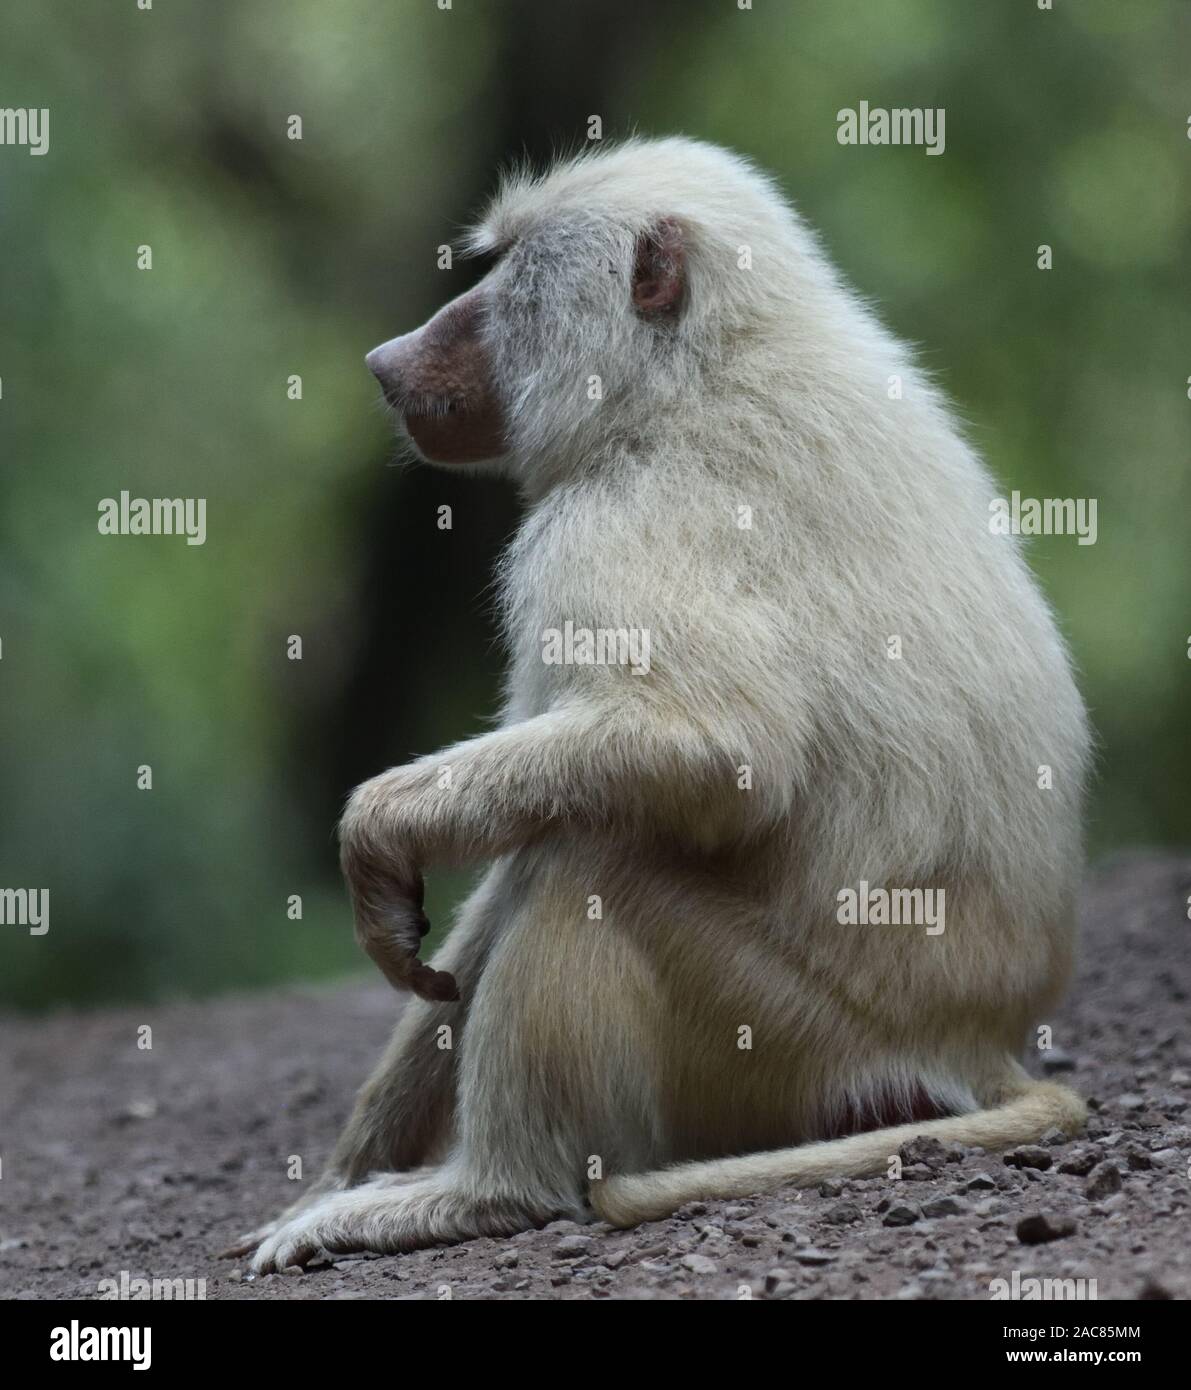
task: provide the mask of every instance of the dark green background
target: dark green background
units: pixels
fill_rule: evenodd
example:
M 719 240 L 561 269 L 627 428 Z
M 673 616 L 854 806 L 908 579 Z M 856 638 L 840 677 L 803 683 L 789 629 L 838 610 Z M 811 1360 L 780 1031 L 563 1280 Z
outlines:
M 684 132 L 735 146 L 775 172 L 846 271 L 951 393 L 1006 491 L 1099 499 L 1099 543 L 1035 540 L 1031 557 L 1072 644 L 1102 746 L 1089 826 L 1092 850 L 1191 840 L 1188 634 L 1191 630 L 1188 246 L 1191 11 L 1177 0 L 1058 0 L 1049 14 L 1029 0 L 759 0 L 746 12 L 733 0 L 518 0 L 335 0 L 128 0 L 6 0 L 0 18 L 0 106 L 50 107 L 50 154 L 0 147 L 0 886 L 51 889 L 51 933 L 0 928 L 0 999 L 27 1005 L 211 990 L 358 967 L 331 834 L 343 793 L 357 780 L 481 726 L 494 707 L 500 665 L 486 591 L 493 557 L 517 516 L 504 485 L 391 467 L 396 450 L 361 355 L 469 284 L 469 269 L 437 270 L 436 253 L 481 205 L 502 160 L 581 143 L 593 112 L 609 134 Z M 97 502 L 126 488 L 134 495 L 207 497 L 208 543 L 98 536 Z M 835 112 L 859 104 L 946 107 L 946 153 L 839 146 Z M 462 881 L 434 874 L 428 904 L 441 926 Z M 304 921 L 286 919 L 288 894 L 304 895 Z M 304 660 L 285 659 L 288 634 L 303 635 Z M 139 764 L 153 765 L 153 792 L 135 789 Z M 136 270 L 136 246 L 153 246 L 153 271 Z M 1039 244 L 1054 247 L 1054 270 L 1036 269 Z M 434 525 L 441 504 L 454 506 L 454 531 Z M 304 399 L 286 400 L 289 374 L 302 375 Z M 293 113 L 304 119 L 301 143 L 285 137 Z

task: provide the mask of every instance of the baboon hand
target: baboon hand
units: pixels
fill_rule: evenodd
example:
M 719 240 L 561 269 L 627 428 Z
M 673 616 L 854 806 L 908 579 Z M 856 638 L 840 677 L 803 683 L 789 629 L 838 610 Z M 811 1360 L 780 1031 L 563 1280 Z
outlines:
M 435 970 L 417 958 L 421 942 L 431 927 L 423 911 L 424 879 L 410 856 L 397 847 L 380 843 L 369 793 L 379 778 L 356 789 L 340 826 L 341 864 L 353 904 L 356 935 L 363 949 L 397 990 L 408 989 L 420 997 L 435 1002 L 458 1000 L 456 980 L 447 972 Z

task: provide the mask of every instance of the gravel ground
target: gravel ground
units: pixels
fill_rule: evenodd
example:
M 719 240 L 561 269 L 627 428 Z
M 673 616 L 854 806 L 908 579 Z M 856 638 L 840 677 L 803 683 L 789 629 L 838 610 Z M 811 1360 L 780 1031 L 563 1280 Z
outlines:
M 1191 928 L 1186 917 L 1191 860 L 1140 854 L 1116 860 L 1092 876 L 1084 900 L 1081 966 L 1067 1005 L 1057 1017 L 1047 1066 L 1092 1099 L 1088 1132 L 1072 1140 L 1060 1135 L 1005 1156 L 918 1143 L 899 1179 L 856 1180 L 754 1200 L 692 1204 L 674 1218 L 625 1232 L 564 1222 L 521 1235 L 385 1258 L 346 1259 L 252 1282 L 215 1251 L 293 1199 L 285 1165 L 296 1154 L 313 1178 L 335 1137 L 355 1091 L 382 1046 L 399 1003 L 387 988 L 373 984 L 41 1018 L 1 1017 L 0 1295 L 11 1298 L 94 1298 L 105 1278 L 205 1279 L 206 1298 L 989 1298 L 991 1280 L 1094 1279 L 1099 1298 L 1191 1297 Z M 152 1028 L 152 1050 L 138 1049 L 138 1029 Z

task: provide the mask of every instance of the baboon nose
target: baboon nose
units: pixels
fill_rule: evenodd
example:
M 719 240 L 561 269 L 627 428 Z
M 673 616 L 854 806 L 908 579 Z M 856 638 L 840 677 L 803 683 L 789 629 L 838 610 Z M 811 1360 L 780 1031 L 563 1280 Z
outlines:
M 365 355 L 365 364 L 382 386 L 386 385 L 386 381 L 391 378 L 392 374 L 388 357 L 386 353 L 387 344 L 376 347 Z
M 399 396 L 405 362 L 404 339 L 393 339 L 371 350 L 365 357 L 365 364 L 380 384 L 387 400 L 393 405 Z

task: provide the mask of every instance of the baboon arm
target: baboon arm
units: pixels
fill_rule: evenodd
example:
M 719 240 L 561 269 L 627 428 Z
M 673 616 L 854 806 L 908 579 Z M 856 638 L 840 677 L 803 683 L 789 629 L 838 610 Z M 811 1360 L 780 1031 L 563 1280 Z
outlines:
M 681 716 L 663 715 L 658 704 L 636 696 L 619 704 L 572 703 L 449 748 L 361 784 L 349 800 L 340 827 L 342 867 L 352 896 L 357 935 L 364 949 L 397 988 L 410 988 L 427 999 L 457 998 L 454 978 L 419 963 L 416 952 L 428 925 L 421 909 L 423 868 L 436 862 L 495 857 L 524 845 L 552 825 L 613 826 L 622 834 L 665 832 L 706 846 L 767 814 L 763 797 L 742 789 L 738 781 L 739 748 L 749 740 L 726 723 L 713 734 Z M 769 786 L 790 784 L 770 771 Z
M 553 823 L 683 828 L 687 822 L 707 815 L 709 805 L 740 800 L 736 779 L 737 757 L 715 739 L 687 723 L 603 709 L 573 707 L 553 711 L 455 745 L 405 766 L 395 768 L 361 785 L 349 801 L 340 830 L 344 845 L 367 857 L 408 854 L 416 868 L 434 861 L 492 857 L 516 848 Z

